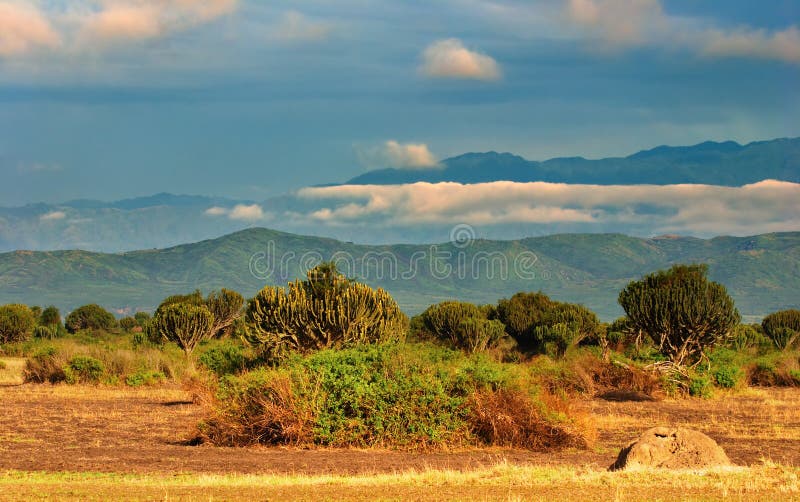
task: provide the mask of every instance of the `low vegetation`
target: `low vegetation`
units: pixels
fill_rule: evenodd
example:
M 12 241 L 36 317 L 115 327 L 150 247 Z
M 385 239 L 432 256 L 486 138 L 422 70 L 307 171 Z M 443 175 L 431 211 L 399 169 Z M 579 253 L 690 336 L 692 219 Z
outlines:
M 467 445 L 499 445 L 543 450 L 591 445 L 594 429 L 571 404 L 579 397 L 633 395 L 656 400 L 666 395 L 706 398 L 751 386 L 800 386 L 800 311 L 787 310 L 768 315 L 761 324 L 740 324 L 738 312 L 723 287 L 706 279 L 706 267 L 682 264 L 632 282 L 619 294 L 626 316 L 610 324 L 601 323 L 593 312 L 581 305 L 559 302 L 540 292 L 521 292 L 490 306 L 449 300 L 432 306 L 409 322 L 388 292 L 355 282 L 340 274 L 332 264 L 323 264 L 286 288 L 266 287 L 246 303 L 239 293 L 223 289 L 204 296 L 198 291 L 166 298 L 153 314 L 139 313 L 119 320 L 97 305 L 87 305 L 69 313 L 64 320 L 56 307 L 0 306 L 0 355 L 11 359 L 24 381 L 33 382 L 137 387 L 192 382 L 209 415 L 198 428 L 201 439 L 220 445 L 262 444 L 421 448 Z

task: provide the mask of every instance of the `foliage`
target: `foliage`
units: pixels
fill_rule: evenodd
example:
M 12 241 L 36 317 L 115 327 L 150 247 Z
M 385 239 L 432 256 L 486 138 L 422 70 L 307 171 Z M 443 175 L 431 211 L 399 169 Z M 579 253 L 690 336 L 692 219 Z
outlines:
M 119 327 L 126 331 L 131 331 L 133 328 L 139 326 L 135 318 L 129 316 L 123 318 L 119 320 Z
M 137 325 L 143 328 L 152 318 L 150 314 L 146 312 L 141 311 L 137 312 L 133 316 L 137 323 Z
M 56 307 L 51 305 L 43 309 L 39 317 L 38 323 L 43 326 L 47 326 L 60 325 L 62 321 L 59 309 Z
M 505 327 L 499 320 L 487 319 L 487 314 L 492 312 L 486 308 L 481 308 L 469 303 L 453 301 L 449 301 L 428 307 L 419 317 L 420 325 L 414 328 L 418 330 L 424 330 L 438 340 L 445 341 L 452 347 L 461 349 L 471 352 L 480 352 L 496 346 L 506 336 Z
M 305 352 L 360 343 L 371 343 L 398 339 L 404 336 L 408 322 L 406 318 L 390 295 L 382 289 L 374 290 L 367 285 L 353 282 L 340 275 L 333 264 L 324 264 L 308 272 L 306 281 L 289 283 L 288 288 L 266 287 L 249 301 L 246 313 L 247 330 L 245 337 L 250 344 L 262 347 L 266 352 L 278 354 L 288 351 Z
M 116 319 L 112 314 L 96 304 L 89 304 L 78 308 L 70 313 L 65 320 L 66 329 L 71 333 L 75 333 L 81 330 L 109 330 L 114 328 L 118 325 Z
M 28 306 L 19 304 L 9 304 L 0 307 L 0 344 L 12 343 L 27 339 L 30 335 L 36 323 L 36 316 Z
M 660 350 L 678 365 L 697 360 L 709 349 L 724 339 L 739 322 L 740 316 L 724 286 L 707 280 L 707 265 L 675 265 L 671 269 L 654 273 L 628 284 L 619 295 L 619 302 L 625 311 L 633 327 L 646 333 L 658 344 Z
M 200 342 L 211 336 L 214 323 L 214 316 L 205 306 L 186 303 L 175 303 L 159 308 L 153 320 L 153 330 L 166 340 L 174 342 L 183 350 L 188 358 Z
M 765 345 L 772 345 L 772 341 L 765 337 L 762 332 L 760 324 L 755 325 L 741 324 L 734 328 L 731 336 L 728 340 L 728 346 L 739 352 L 742 352 L 750 349 L 759 348 Z
M 103 334 L 95 337 L 77 337 L 73 336 L 51 340 L 35 340 L 13 346 L 16 355 L 27 358 L 24 375 L 26 381 L 37 383 L 49 382 L 53 383 L 64 382 L 67 377 L 64 369 L 74 357 L 90 357 L 101 362 L 106 371 L 101 378 L 101 383 L 114 385 L 125 382 L 129 379 L 138 380 L 137 373 L 163 374 L 166 379 L 179 380 L 186 371 L 187 363 L 180 350 L 172 345 L 167 345 L 160 349 L 148 348 L 134 349 L 131 342 L 132 335 Z
M 92 357 L 82 355 L 78 355 L 70 359 L 66 366 L 63 369 L 66 383 L 72 384 L 81 383 L 98 383 L 106 370 L 102 362 Z
M 792 309 L 771 313 L 762 320 L 762 327 L 764 332 L 768 338 L 772 340 L 776 347 L 781 350 L 787 350 L 795 347 L 800 341 L 800 310 Z
M 695 376 L 689 379 L 688 392 L 690 396 L 704 398 L 710 398 L 713 394 L 713 388 L 711 380 L 706 376 Z
M 538 388 L 520 366 L 493 362 L 479 355 L 467 356 L 460 352 L 425 344 L 359 345 L 345 350 L 325 350 L 303 357 L 296 354 L 278 369 L 259 369 L 236 376 L 226 376 L 211 390 L 214 414 L 200 426 L 203 436 L 212 443 L 224 445 L 269 444 L 315 444 L 333 446 L 385 446 L 409 448 L 480 443 L 532 447 L 543 449 L 585 444 L 583 433 L 565 413 L 547 407 Z M 516 406 L 503 411 L 504 420 L 496 412 L 498 406 L 512 401 Z M 503 420 L 503 432 L 498 434 L 492 424 L 498 425 Z
M 166 298 L 156 310 L 155 317 L 159 315 L 162 310 L 170 306 L 181 304 L 207 308 L 213 316 L 213 322 L 210 328 L 209 337 L 222 335 L 240 316 L 244 300 L 240 294 L 235 291 L 224 289 L 217 291 L 212 291 L 205 300 L 198 289 L 192 293 L 184 295 L 174 295 Z
M 219 376 L 230 374 L 235 374 L 242 371 L 246 368 L 249 361 L 243 349 L 238 345 L 231 343 L 226 344 L 212 348 L 203 352 L 199 357 L 199 362 L 205 367 Z
M 582 305 L 554 301 L 541 292 L 520 292 L 507 299 L 503 299 L 498 303 L 497 317 L 506 327 L 507 333 L 515 339 L 521 348 L 529 351 L 542 353 L 549 350 L 553 355 L 563 356 L 569 347 L 575 346 L 585 339 L 596 335 L 601 328 L 600 322 L 595 314 Z
M 57 328 L 54 326 L 52 327 L 41 325 L 34 328 L 33 333 L 33 338 L 44 339 L 52 339 L 58 337 Z
M 125 384 L 131 387 L 150 386 L 160 383 L 166 380 L 166 376 L 160 371 L 155 371 L 148 369 L 139 369 L 137 372 L 127 376 L 125 379 Z

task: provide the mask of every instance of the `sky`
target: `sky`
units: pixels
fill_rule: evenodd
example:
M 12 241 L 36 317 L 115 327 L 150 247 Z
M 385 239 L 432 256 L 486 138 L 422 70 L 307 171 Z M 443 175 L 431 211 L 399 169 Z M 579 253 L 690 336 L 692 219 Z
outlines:
M 426 168 L 447 157 L 473 151 L 508 151 L 533 160 L 579 155 L 591 158 L 624 155 L 663 144 L 687 145 L 709 140 L 752 141 L 800 135 L 800 0 L 704 0 L 442 0 L 438 1 L 290 0 L 0 0 L 0 207 L 88 198 L 111 200 L 163 192 L 222 196 L 256 201 L 311 185 L 343 181 L 377 167 Z

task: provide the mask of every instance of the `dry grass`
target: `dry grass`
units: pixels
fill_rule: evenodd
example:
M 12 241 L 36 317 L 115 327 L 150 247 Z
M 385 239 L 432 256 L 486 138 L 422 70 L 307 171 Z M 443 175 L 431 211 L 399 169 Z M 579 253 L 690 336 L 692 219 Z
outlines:
M 547 498 L 581 500 L 725 499 L 744 500 L 800 500 L 800 470 L 767 463 L 756 467 L 698 471 L 641 471 L 625 473 L 612 473 L 595 469 L 541 466 L 520 466 L 502 462 L 492 466 L 466 471 L 431 469 L 357 475 L 212 475 L 202 474 L 164 475 L 144 475 L 85 473 L 35 473 L 8 471 L 0 475 L 0 487 L 8 500 L 55 499 L 106 500 L 156 500 L 277 500 L 289 498 L 296 500 L 514 500 Z
M 0 358 L 0 385 L 18 385 L 24 382 L 23 373 L 27 359 L 21 358 Z

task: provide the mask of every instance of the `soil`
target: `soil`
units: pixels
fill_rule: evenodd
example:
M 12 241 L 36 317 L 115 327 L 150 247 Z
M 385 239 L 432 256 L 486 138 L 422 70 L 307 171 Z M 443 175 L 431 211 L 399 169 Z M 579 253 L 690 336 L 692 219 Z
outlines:
M 194 436 L 194 426 L 203 416 L 203 409 L 190 401 L 187 393 L 177 389 L 136 390 L 27 384 L 0 388 L 0 398 L 4 412 L 0 417 L 0 470 L 77 471 L 144 473 L 200 472 L 217 473 L 338 473 L 343 474 L 389 472 L 430 468 L 463 470 L 492 465 L 504 459 L 515 464 L 564 465 L 604 468 L 613 463 L 620 449 L 649 428 L 658 425 L 691 427 L 702 431 L 718 442 L 736 465 L 752 465 L 767 459 L 790 465 L 800 465 L 800 416 L 796 405 L 800 400 L 800 389 L 773 389 L 747 392 L 743 395 L 709 401 L 685 400 L 654 402 L 612 402 L 593 400 L 581 403 L 579 407 L 595 416 L 599 425 L 599 440 L 591 451 L 571 450 L 554 453 L 545 453 L 489 448 L 471 450 L 407 452 L 370 449 L 226 448 L 186 444 Z

